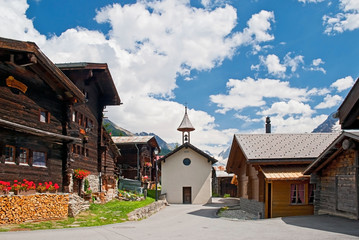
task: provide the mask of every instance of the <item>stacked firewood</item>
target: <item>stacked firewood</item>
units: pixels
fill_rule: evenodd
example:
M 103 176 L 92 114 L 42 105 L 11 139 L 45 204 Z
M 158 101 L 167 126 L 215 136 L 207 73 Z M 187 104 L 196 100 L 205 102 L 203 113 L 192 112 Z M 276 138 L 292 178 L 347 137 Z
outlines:
M 19 223 L 27 221 L 31 221 L 50 220 L 57 219 L 66 218 L 68 214 L 69 195 L 47 194 L 35 194 L 37 195 L 20 196 L 0 196 L 0 224 L 6 224 Z

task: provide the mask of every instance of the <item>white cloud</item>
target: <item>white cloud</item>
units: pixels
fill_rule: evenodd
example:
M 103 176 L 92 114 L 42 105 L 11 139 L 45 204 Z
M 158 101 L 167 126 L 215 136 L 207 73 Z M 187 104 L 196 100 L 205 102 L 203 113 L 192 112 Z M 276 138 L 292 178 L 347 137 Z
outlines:
M 312 107 L 308 104 L 305 104 L 296 100 L 290 100 L 286 102 L 282 101 L 280 102 L 276 102 L 272 104 L 271 108 L 264 110 L 257 114 L 267 116 L 275 115 L 282 116 L 282 117 L 288 115 L 299 114 L 305 117 L 306 117 L 310 116 L 316 112 L 310 108 Z
M 306 3 L 317 3 L 325 1 L 323 0 L 298 0 L 299 2 Z
M 325 63 L 321 58 L 316 58 L 318 59 L 313 59 L 311 66 L 309 68 L 310 71 L 320 71 L 324 73 L 325 74 L 326 74 L 326 70 L 322 67 L 319 66 Z
M 286 68 L 287 67 L 281 64 L 279 59 L 278 56 L 274 55 L 275 54 L 271 54 L 264 58 L 260 58 L 260 61 L 267 67 L 268 73 L 273 75 L 276 76 L 281 77 L 285 76 Z
M 0 0 L 0 5 L 2 10 L 0 36 L 4 37 L 36 42 L 42 51 L 54 62 L 75 62 L 79 61 L 108 63 L 114 81 L 124 105 L 117 107 L 108 107 L 107 115 L 111 120 L 133 132 L 145 131 L 155 132 L 169 142 L 173 141 L 180 142 L 181 135 L 176 130 L 183 116 L 183 106 L 170 100 L 174 97 L 173 90 L 177 87 L 176 78 L 181 75 L 187 80 L 193 79 L 190 75 L 191 70 L 209 70 L 222 64 L 223 60 L 230 58 L 236 53 L 239 47 L 245 45 L 260 49 L 260 44 L 275 39 L 270 32 L 271 25 L 274 21 L 274 13 L 263 10 L 251 17 L 242 31 L 235 32 L 237 17 L 236 9 L 222 1 L 201 1 L 209 7 L 207 9 L 191 7 L 189 0 L 138 1 L 137 3 L 124 5 L 117 4 L 109 5 L 98 10 L 95 19 L 98 23 L 109 23 L 111 31 L 105 34 L 98 31 L 90 30 L 80 27 L 69 29 L 58 36 L 43 36 L 35 29 L 32 21 L 26 17 L 26 11 L 29 7 L 26 0 Z M 219 131 L 212 116 L 202 111 L 192 110 L 188 113 L 192 122 L 196 129 L 194 133 L 193 143 L 213 151 L 222 144 L 228 144 L 237 129 L 227 129 Z M 154 99 L 158 95 L 162 100 Z
M 359 1 L 357 0 L 340 0 L 340 8 L 341 12 L 338 13 L 333 16 L 334 15 L 327 15 L 323 16 L 323 20 L 325 27 L 325 33 L 330 34 L 341 33 L 345 31 L 352 31 L 359 28 Z
M 324 109 L 333 107 L 338 105 L 342 101 L 342 97 L 338 95 L 335 95 L 333 96 L 329 94 L 325 96 L 324 101 L 320 103 L 316 106 L 315 105 L 315 109 Z
M 314 59 L 312 63 L 313 66 L 318 66 L 325 63 L 321 58 L 317 58 L 319 59 Z
M 354 84 L 354 80 L 351 76 L 347 76 L 347 77 L 336 80 L 335 82 L 331 84 L 331 87 L 336 88 L 338 92 L 341 92 L 352 87 Z
M 308 89 L 290 87 L 289 82 L 272 79 L 261 79 L 255 80 L 249 77 L 242 80 L 230 79 L 227 83 L 227 87 L 229 90 L 227 94 L 210 95 L 211 102 L 215 103 L 220 108 L 216 111 L 223 114 L 231 110 L 239 110 L 243 109 L 247 107 L 257 107 L 264 106 L 266 103 L 265 98 L 275 98 L 288 100 L 307 101 L 309 96 L 315 93 L 307 90 Z
M 302 117 L 304 116 L 297 117 L 291 116 L 286 118 L 279 116 L 277 116 L 271 117 L 272 127 L 272 132 L 279 133 L 301 133 L 305 132 L 310 133 L 315 128 L 326 120 L 328 116 L 324 114 L 316 116 L 313 117 L 311 116 Z
M 259 56 L 260 63 L 256 65 L 251 65 L 251 70 L 259 71 L 262 66 L 267 70 L 269 75 L 276 77 L 282 78 L 291 77 L 297 70 L 299 66 L 304 64 L 304 57 L 300 55 L 295 56 L 291 57 L 292 54 L 293 53 L 289 52 L 284 56 L 283 63 L 280 62 L 280 60 L 278 56 L 274 54 L 270 54 L 265 57 L 263 56 Z M 290 73 L 288 76 L 286 73 L 290 68 Z

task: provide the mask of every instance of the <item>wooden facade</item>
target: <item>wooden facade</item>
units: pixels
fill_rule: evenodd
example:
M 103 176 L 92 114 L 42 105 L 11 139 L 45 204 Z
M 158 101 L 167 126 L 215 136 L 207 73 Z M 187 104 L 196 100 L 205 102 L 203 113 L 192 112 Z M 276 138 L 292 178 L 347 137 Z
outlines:
M 57 66 L 50 61 L 39 49 L 35 43 L 18 41 L 0 38 L 0 159 L 0 180 L 7 181 L 21 180 L 26 179 L 35 183 L 52 181 L 60 186 L 60 190 L 67 192 L 75 191 L 72 176 L 73 170 L 79 168 L 92 171 L 94 184 L 103 172 L 104 179 L 108 179 L 110 174 L 114 179 L 116 162 L 119 156 L 118 150 L 102 126 L 102 111 L 106 105 L 120 105 L 120 100 L 106 64 L 64 64 Z M 102 191 L 99 186 L 97 191 Z
M 153 136 L 124 136 L 122 137 L 112 137 L 114 142 L 121 151 L 121 157 L 119 158 L 118 165 L 119 175 L 124 178 L 139 180 L 141 181 L 144 176 L 148 176 L 148 181 L 155 181 L 155 154 L 154 152 L 156 148 L 160 151 L 156 138 Z
M 257 134 L 247 135 L 237 134 L 234 138 L 226 168 L 227 172 L 236 174 L 237 178 L 237 197 L 241 198 L 241 205 L 243 209 L 254 214 L 265 218 L 313 214 L 313 202 L 315 186 L 310 184 L 309 176 L 304 176 L 302 173 L 311 162 L 315 160 L 314 156 L 326 148 L 338 134 Z
M 68 127 L 68 132 L 72 135 L 83 139 L 82 143 L 69 146 L 70 150 L 70 158 L 66 165 L 66 169 L 69 191 L 71 191 L 71 182 L 73 169 L 84 169 L 91 172 L 92 184 L 94 190 L 101 191 L 103 183 L 111 182 L 115 182 L 115 170 L 114 166 L 120 154 L 102 126 L 103 120 L 103 111 L 106 106 L 111 105 L 120 105 L 121 102 L 110 73 L 107 64 L 97 63 L 66 63 L 57 65 L 85 96 L 85 103 L 76 103 L 72 106 L 70 114 L 71 118 Z
M 346 130 L 341 135 L 322 155 L 306 169 L 305 174 L 311 174 L 311 180 L 317 187 L 315 194 L 315 214 L 330 214 L 355 219 L 359 219 L 359 188 L 358 179 L 359 149 L 359 135 L 358 131 Z
M 74 102 L 84 102 L 84 96 L 76 87 L 38 48 L 33 42 L 23 42 L 0 38 L 0 134 L 0 151 L 1 155 L 0 162 L 0 180 L 9 181 L 28 179 L 36 183 L 48 181 L 56 182 L 63 188 L 63 163 L 67 158 L 66 145 L 74 143 L 81 143 L 81 138 L 67 136 L 66 127 L 68 120 L 68 110 Z

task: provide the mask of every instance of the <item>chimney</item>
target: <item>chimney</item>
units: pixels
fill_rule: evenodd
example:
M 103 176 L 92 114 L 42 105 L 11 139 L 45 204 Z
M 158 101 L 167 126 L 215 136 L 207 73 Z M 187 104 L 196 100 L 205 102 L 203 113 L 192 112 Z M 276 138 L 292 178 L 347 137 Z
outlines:
M 266 117 L 266 122 L 265 127 L 266 129 L 266 133 L 271 133 L 271 124 L 270 117 Z

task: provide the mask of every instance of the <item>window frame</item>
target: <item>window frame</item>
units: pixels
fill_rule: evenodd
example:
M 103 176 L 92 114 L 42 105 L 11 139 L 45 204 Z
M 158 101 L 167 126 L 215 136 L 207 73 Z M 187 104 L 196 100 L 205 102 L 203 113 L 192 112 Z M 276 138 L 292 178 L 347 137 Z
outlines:
M 33 152 L 32 150 L 32 166 L 37 167 L 47 167 L 47 153 L 43 151 L 38 151 L 34 150 Z M 36 153 L 40 153 L 44 154 L 44 165 L 40 165 L 35 163 L 35 154 L 38 154 Z
M 20 147 L 19 150 L 19 164 L 22 165 L 29 165 L 29 156 L 30 150 L 28 148 Z M 21 151 L 24 150 L 26 151 L 25 162 L 22 162 L 22 159 L 25 159 L 20 155 L 22 154 Z
M 15 146 L 7 144 L 6 144 L 4 148 L 4 153 L 5 157 L 4 159 L 5 163 L 11 163 L 16 164 L 16 157 L 15 159 L 16 154 L 16 150 Z M 7 152 L 7 148 L 11 148 L 12 150 L 12 161 L 6 160 L 11 157 L 9 156 L 8 158 Z
M 44 123 L 50 123 L 50 119 L 51 115 L 49 111 L 43 109 L 39 109 L 39 122 Z M 44 121 L 43 119 L 44 117 Z
M 305 185 L 307 184 L 301 183 L 297 183 L 295 184 L 291 184 L 290 197 L 290 204 L 293 205 L 302 205 L 306 204 L 305 198 L 306 200 L 306 196 Z M 302 189 L 299 189 L 299 186 L 302 186 Z M 293 202 L 293 200 L 295 197 L 295 202 Z M 302 198 L 300 192 L 302 192 Z M 298 201 L 301 200 L 301 202 Z M 294 185 L 294 189 L 293 188 Z M 294 190 L 294 194 L 293 191 Z

